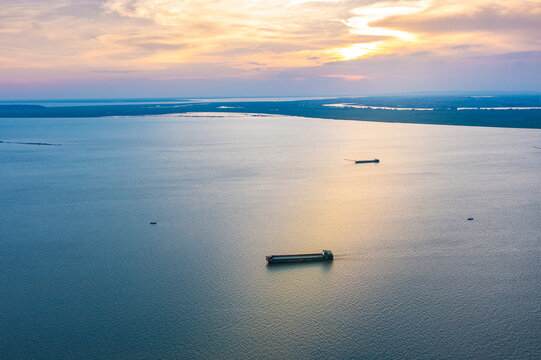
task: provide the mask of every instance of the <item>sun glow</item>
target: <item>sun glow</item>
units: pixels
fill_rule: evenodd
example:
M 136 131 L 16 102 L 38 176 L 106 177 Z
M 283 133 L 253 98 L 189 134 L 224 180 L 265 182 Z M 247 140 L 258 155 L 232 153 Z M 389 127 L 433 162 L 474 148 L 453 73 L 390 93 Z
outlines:
M 376 42 L 374 43 L 370 43 L 366 44 L 364 43 L 354 44 L 348 47 L 335 49 L 331 50 L 330 53 L 338 56 L 339 60 L 346 61 L 355 59 L 370 54 L 374 54 L 381 50 L 382 42 Z

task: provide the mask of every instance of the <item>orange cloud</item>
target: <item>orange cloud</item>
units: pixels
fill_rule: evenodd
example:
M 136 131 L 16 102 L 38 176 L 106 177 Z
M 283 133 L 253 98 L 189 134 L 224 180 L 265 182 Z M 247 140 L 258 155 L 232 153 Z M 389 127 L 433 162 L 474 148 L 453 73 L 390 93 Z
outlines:
M 382 55 L 435 54 L 442 56 L 475 56 L 541 50 L 541 0 L 480 0 L 475 2 L 462 0 L 410 0 L 388 1 L 352 0 L 284 0 L 269 1 L 253 0 L 105 0 L 100 3 L 92 0 L 59 0 L 52 2 L 33 0 L 4 0 L 2 7 L 0 38 L 0 76 L 15 79 L 15 73 L 50 73 L 52 78 L 78 72 L 93 73 L 100 70 L 133 71 L 153 78 L 190 77 L 263 77 L 267 74 L 297 68 L 319 68 L 331 62 L 349 62 L 356 59 Z M 360 80 L 359 75 L 332 75 L 338 79 Z

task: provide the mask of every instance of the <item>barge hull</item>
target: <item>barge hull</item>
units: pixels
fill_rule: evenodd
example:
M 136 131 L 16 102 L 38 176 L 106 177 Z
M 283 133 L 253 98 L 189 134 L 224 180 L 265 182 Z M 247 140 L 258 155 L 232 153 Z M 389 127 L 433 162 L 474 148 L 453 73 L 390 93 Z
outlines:
M 269 264 L 280 263 L 291 263 L 306 262 L 329 261 L 333 260 L 333 256 L 332 252 L 326 250 L 321 253 L 309 254 L 287 255 L 275 255 L 267 256 L 266 259 Z

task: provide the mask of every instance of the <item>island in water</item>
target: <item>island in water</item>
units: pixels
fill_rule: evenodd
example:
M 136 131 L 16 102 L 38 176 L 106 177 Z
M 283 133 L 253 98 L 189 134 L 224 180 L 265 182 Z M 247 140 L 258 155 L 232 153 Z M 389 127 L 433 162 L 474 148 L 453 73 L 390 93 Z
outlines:
M 263 99 L 165 99 L 113 100 L 78 101 L 75 106 L 73 101 L 57 102 L 53 107 L 46 102 L 34 101 L 12 102 L 0 102 L 0 118 L 38 118 L 128 116 L 219 112 L 228 113 L 254 113 L 332 119 L 383 122 L 497 127 L 524 128 L 541 128 L 541 95 L 497 95 L 493 96 L 386 96 L 303 99 L 297 100 L 274 98 L 270 101 Z

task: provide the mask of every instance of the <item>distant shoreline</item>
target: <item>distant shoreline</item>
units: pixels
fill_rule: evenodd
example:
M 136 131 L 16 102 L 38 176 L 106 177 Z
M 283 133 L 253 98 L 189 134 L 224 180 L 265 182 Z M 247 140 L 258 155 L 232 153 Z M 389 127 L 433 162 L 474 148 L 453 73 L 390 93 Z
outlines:
M 151 102 L 138 104 L 112 105 L 48 106 L 26 104 L 22 105 L 12 104 L 0 106 L 0 118 L 78 118 L 118 116 L 140 116 L 206 112 L 223 113 L 252 113 L 343 120 L 401 123 L 519 128 L 541 129 L 541 96 L 525 96 L 523 97 L 494 97 L 490 98 L 468 97 L 434 97 L 430 98 L 414 97 L 344 98 L 288 101 L 186 102 L 156 104 Z M 501 108 L 497 110 L 490 110 L 486 108 Z M 529 108 L 519 110 L 512 108 Z M 428 109 L 432 111 L 418 111 Z

